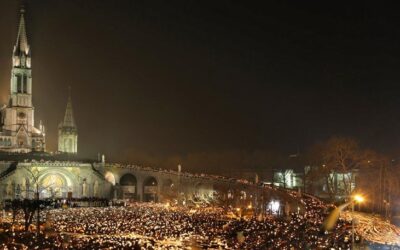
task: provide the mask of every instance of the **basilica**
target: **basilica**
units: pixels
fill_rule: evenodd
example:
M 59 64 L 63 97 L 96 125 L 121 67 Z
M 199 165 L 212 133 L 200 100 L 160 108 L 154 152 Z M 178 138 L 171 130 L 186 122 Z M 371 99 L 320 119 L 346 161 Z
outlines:
M 28 42 L 24 15 L 25 10 L 21 8 L 17 39 L 13 49 L 12 58 L 12 63 L 9 98 L 9 101 L 0 108 L 0 151 L 16 153 L 43 152 L 46 150 L 45 127 L 40 120 L 38 127 L 35 126 L 34 111 L 34 107 L 32 101 L 32 83 L 32 64 L 31 49 Z M 58 151 L 64 153 L 77 153 L 77 129 L 74 120 L 72 110 L 71 98 L 69 98 L 64 120 L 59 126 L 59 136 Z
M 33 151 L 45 151 L 45 127 L 40 123 L 38 128 L 35 127 L 34 116 L 34 108 L 32 102 L 32 71 L 31 50 L 27 39 L 25 22 L 24 17 L 24 10 L 21 11 L 20 21 L 16 43 L 13 48 L 11 77 L 10 86 L 9 99 L 8 103 L 3 105 L 0 111 L 1 115 L 0 150 L 10 152 L 26 153 Z
M 78 158 L 78 131 L 73 114 L 71 95 L 69 95 L 63 120 L 58 125 L 58 149 L 56 153 L 46 153 L 46 133 L 44 125 L 40 122 L 36 124 L 34 118 L 34 107 L 32 101 L 32 55 L 27 36 L 24 14 L 25 10 L 21 9 L 17 39 L 13 49 L 9 101 L 0 108 L 0 203 L 6 200 L 32 198 L 37 197 L 42 198 L 83 199 L 90 198 L 127 199 L 139 201 L 167 201 L 178 197 L 185 201 L 204 199 L 211 199 L 217 190 L 226 197 L 240 197 L 255 188 L 251 184 L 229 178 L 185 173 L 181 172 L 181 167 L 176 171 L 159 169 L 134 165 L 124 165 L 116 163 L 106 163 L 105 158 L 92 160 Z

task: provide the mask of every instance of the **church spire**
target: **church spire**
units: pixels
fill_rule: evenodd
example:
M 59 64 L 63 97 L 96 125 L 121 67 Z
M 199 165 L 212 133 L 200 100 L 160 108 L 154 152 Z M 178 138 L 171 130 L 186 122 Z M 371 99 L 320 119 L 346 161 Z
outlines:
M 64 127 L 69 127 L 74 128 L 76 127 L 73 115 L 72 103 L 71 98 L 71 89 L 69 86 L 69 93 L 67 105 L 65 114 L 64 119 L 62 125 Z
M 32 102 L 32 80 L 31 57 L 30 47 L 28 43 L 27 36 L 25 18 L 25 9 L 22 7 L 19 16 L 18 32 L 15 45 L 13 46 L 12 57 L 12 65 L 10 77 L 10 92 L 8 105 L 1 111 L 2 121 L 2 125 L 0 129 L 0 136 L 6 135 L 10 140 L 7 147 L 1 146 L 1 150 L 9 152 L 14 152 L 25 153 L 35 151 L 45 151 L 45 133 L 44 126 L 41 124 L 39 129 L 35 127 L 34 112 L 34 108 Z
M 14 47 L 13 54 L 13 66 L 16 67 L 25 67 L 30 68 L 30 46 L 29 46 L 27 37 L 25 19 L 24 15 L 25 13 L 25 8 L 21 6 L 20 14 L 20 18 L 16 43 Z
M 16 49 L 18 49 L 22 52 L 25 52 L 26 56 L 29 52 L 29 49 L 26 32 L 25 20 L 24 16 L 25 10 L 23 6 L 20 11 L 20 19 L 18 32 L 16 44 Z
M 73 113 L 70 89 L 70 86 L 69 88 L 69 95 L 65 114 L 63 122 L 60 123 L 58 131 L 58 150 L 59 152 L 68 153 L 77 153 L 78 133 L 76 125 L 74 120 Z

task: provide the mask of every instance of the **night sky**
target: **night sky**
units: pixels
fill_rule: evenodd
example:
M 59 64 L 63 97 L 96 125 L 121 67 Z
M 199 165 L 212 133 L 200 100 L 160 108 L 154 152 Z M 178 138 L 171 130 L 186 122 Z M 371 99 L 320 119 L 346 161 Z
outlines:
M 82 156 L 95 157 L 98 151 L 106 154 L 107 159 L 175 168 L 177 162 L 199 171 L 217 165 L 226 169 L 234 168 L 269 167 L 265 155 L 275 152 L 287 155 L 304 150 L 315 142 L 323 140 L 333 135 L 354 136 L 365 146 L 384 152 L 396 152 L 400 145 L 400 25 L 397 8 L 376 1 L 372 4 L 334 1 L 263 1 L 263 5 L 247 1 L 203 1 L 63 0 L 31 0 L 26 3 L 28 37 L 32 52 L 34 104 L 36 122 L 42 119 L 47 127 L 47 147 L 50 152 L 56 150 L 57 126 L 64 116 L 69 86 L 71 86 L 75 119 L 79 130 L 79 151 Z M 19 3 L 14 0 L 0 0 L 0 96 L 3 104 L 8 98 L 12 48 L 16 40 Z

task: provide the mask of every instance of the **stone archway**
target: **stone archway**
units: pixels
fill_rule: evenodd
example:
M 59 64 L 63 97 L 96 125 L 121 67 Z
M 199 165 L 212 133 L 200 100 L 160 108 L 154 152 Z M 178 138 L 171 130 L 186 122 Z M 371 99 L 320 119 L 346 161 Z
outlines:
M 156 178 L 151 176 L 146 179 L 143 184 L 143 201 L 146 202 L 157 202 L 158 200 L 158 182 Z
M 133 174 L 127 173 L 128 174 L 124 174 L 120 179 L 120 183 L 122 194 L 122 198 L 125 199 L 136 199 L 137 195 L 137 180 L 135 176 Z
M 72 197 L 74 192 L 79 192 L 79 185 L 77 181 L 77 176 L 69 171 L 63 168 L 47 168 L 39 172 L 39 177 L 38 182 L 39 186 L 40 196 L 43 197 L 50 198 L 48 197 L 67 198 Z M 30 185 L 32 190 L 36 191 L 36 183 L 31 182 Z M 77 195 L 78 193 L 74 194 Z
M 56 173 L 48 173 L 50 174 L 46 174 L 40 178 L 39 185 L 39 194 L 41 198 L 67 198 L 67 195 L 69 190 L 68 186 L 68 182 L 64 176 L 60 174 Z

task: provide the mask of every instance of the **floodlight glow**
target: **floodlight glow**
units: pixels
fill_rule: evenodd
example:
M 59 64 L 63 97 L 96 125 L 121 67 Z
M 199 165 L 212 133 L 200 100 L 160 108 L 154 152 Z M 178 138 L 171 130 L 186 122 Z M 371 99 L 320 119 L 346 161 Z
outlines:
M 361 203 L 365 200 L 364 197 L 363 197 L 360 195 L 354 195 L 353 197 L 354 201 L 359 202 L 357 203 Z
M 272 214 L 278 214 L 280 209 L 280 203 L 279 201 L 275 201 L 273 200 L 269 202 L 268 207 L 270 210 Z

